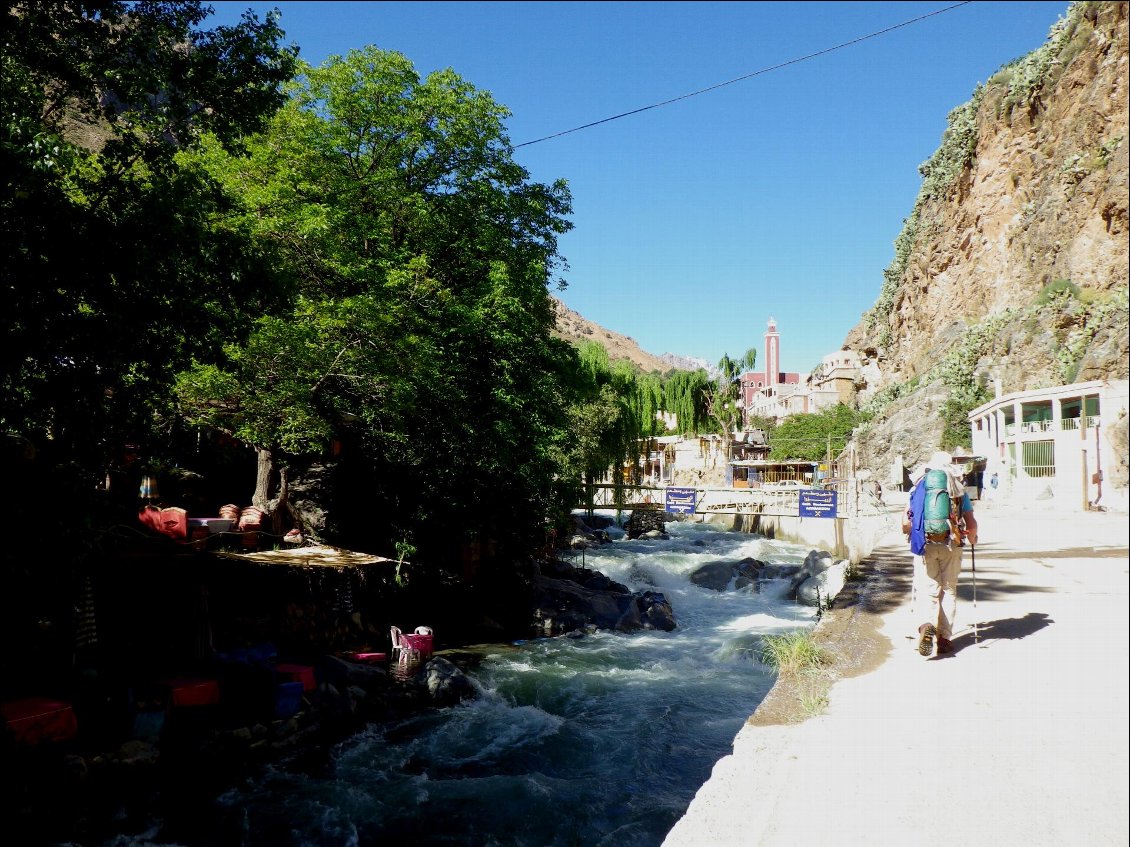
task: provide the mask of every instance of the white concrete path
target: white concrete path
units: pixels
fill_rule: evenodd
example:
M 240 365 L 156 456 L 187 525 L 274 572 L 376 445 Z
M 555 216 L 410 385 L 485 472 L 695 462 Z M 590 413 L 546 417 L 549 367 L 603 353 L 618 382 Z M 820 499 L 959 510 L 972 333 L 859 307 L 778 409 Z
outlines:
M 735 739 L 733 754 L 722 759 L 664 842 L 664 847 L 803 847 L 809 845 L 889 847 L 1062 847 L 1130 844 L 1128 793 L 1128 526 L 1126 514 L 1070 513 L 988 506 L 978 510 L 980 542 L 976 551 L 977 603 L 974 609 L 969 554 L 965 556 L 953 656 L 922 658 L 908 636 L 915 627 L 906 602 L 883 618 L 883 632 L 893 641 L 893 652 L 875 672 L 835 683 L 825 714 L 791 726 L 744 727 Z M 899 534 L 883 542 L 906 549 Z M 979 641 L 975 643 L 972 624 L 979 623 Z

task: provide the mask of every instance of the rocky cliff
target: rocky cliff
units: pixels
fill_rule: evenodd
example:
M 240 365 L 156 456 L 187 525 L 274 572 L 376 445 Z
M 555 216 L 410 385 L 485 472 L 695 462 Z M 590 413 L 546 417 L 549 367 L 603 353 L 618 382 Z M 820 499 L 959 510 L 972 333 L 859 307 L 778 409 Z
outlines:
M 863 353 L 866 363 L 859 397 L 875 418 L 856 440 L 861 462 L 877 471 L 889 467 L 901 438 L 907 463 L 916 463 L 938 445 L 951 446 L 967 411 L 991 397 L 996 380 L 1003 393 L 1087 380 L 1128 378 L 1127 303 L 1128 267 L 1128 71 L 1127 2 L 1075 2 L 1036 51 L 1003 67 L 975 91 L 971 100 L 953 110 L 939 150 L 921 168 L 923 187 L 900 235 L 877 302 L 849 334 L 844 345 Z

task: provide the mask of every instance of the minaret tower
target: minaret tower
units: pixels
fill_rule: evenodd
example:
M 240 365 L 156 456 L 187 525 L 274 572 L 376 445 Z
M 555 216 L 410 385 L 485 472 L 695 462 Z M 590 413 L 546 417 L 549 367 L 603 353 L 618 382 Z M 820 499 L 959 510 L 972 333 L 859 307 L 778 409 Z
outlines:
M 766 388 L 775 387 L 779 380 L 780 368 L 779 350 L 780 338 L 774 317 L 769 317 L 768 326 L 765 338 L 765 366 Z

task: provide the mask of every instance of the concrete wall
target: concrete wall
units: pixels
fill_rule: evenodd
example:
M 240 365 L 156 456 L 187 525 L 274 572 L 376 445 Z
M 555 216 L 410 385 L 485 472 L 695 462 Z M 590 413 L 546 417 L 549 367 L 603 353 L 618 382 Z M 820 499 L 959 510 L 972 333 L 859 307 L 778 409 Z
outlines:
M 840 518 L 801 518 L 793 516 L 719 515 L 708 518 L 710 522 L 725 525 L 737 530 L 749 532 L 825 551 L 856 564 L 868 557 L 882 538 L 891 532 L 899 530 L 903 508 L 897 508 L 877 514 Z

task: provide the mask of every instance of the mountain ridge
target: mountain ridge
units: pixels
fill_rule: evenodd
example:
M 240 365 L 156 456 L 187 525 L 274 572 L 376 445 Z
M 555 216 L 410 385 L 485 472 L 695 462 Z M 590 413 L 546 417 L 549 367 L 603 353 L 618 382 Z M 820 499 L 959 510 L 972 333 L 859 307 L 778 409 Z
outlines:
M 711 374 L 713 369 L 704 359 L 680 355 L 667 352 L 657 355 L 646 351 L 631 337 L 614 331 L 600 325 L 568 307 L 558 298 L 550 295 L 556 317 L 554 334 L 572 343 L 591 341 L 598 343 L 607 351 L 610 361 L 628 360 L 645 372 L 665 373 L 670 370 L 695 370 L 701 367 Z

